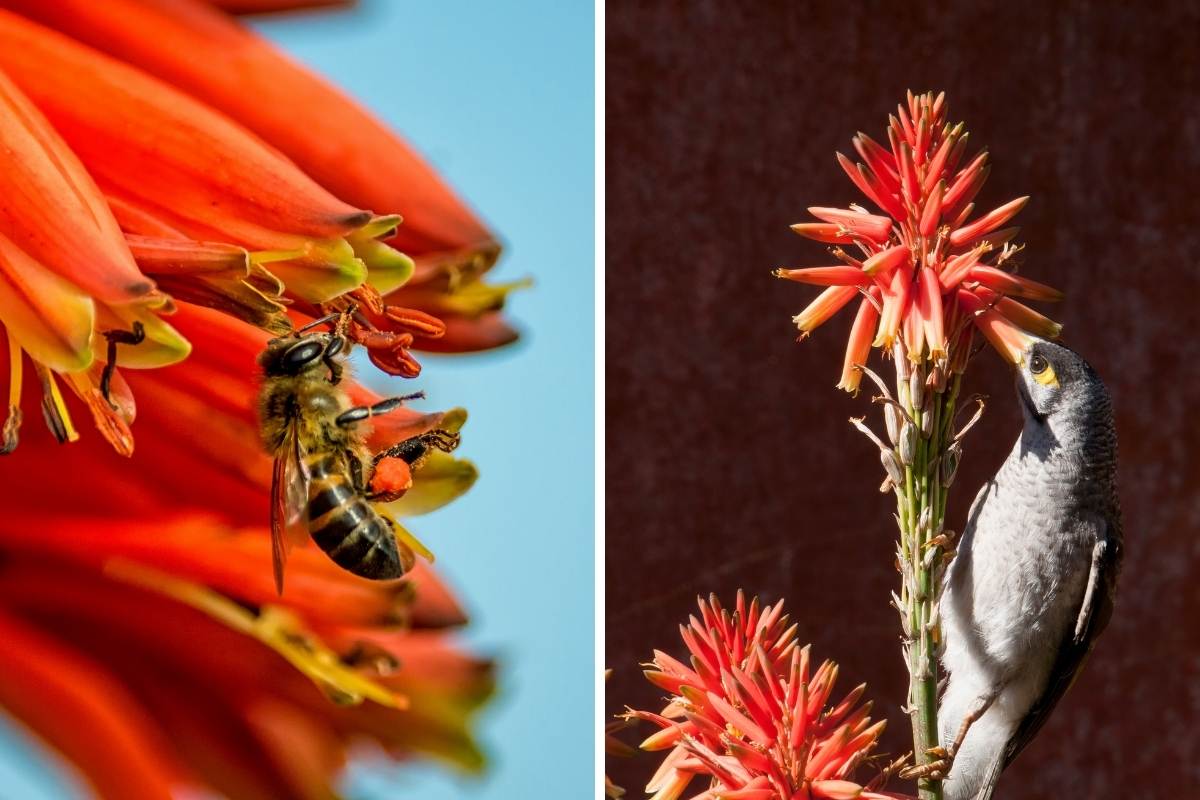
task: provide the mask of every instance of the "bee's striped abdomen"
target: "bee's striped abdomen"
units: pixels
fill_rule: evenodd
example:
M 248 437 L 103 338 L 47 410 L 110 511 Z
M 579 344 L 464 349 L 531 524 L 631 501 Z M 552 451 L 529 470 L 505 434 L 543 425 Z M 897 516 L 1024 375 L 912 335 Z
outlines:
M 338 565 L 355 574 L 370 579 L 388 579 L 401 577 L 407 570 L 401 560 L 393 531 L 385 519 L 379 515 L 364 496 L 356 490 L 342 460 L 332 454 L 312 454 L 304 460 L 309 475 L 307 521 L 311 537 Z

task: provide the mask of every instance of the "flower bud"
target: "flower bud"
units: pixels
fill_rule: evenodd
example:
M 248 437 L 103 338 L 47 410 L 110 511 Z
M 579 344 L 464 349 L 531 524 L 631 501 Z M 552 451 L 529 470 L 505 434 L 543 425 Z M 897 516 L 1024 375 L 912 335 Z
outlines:
M 902 486 L 904 482 L 904 471 L 894 451 L 890 450 L 880 450 L 880 459 L 888 475 L 896 486 Z
M 950 445 L 942 459 L 941 466 L 941 480 L 943 487 L 949 488 L 952 484 L 957 472 L 962 451 L 960 444 L 956 443 Z
M 915 451 L 917 443 L 917 431 L 915 427 L 911 422 L 905 421 L 901 429 L 899 445 L 898 445 L 900 460 L 905 466 L 911 466 L 915 460 Z
M 933 414 L 927 413 L 923 415 L 921 422 L 921 428 L 922 434 L 925 438 L 929 438 L 931 436 L 933 429 Z
M 922 373 L 920 369 L 914 369 L 909 376 L 910 402 L 912 408 L 918 411 L 922 410 L 924 403 L 924 381 Z
M 949 364 L 947 358 L 940 358 L 931 376 L 932 383 L 931 384 L 934 392 L 940 394 L 944 393 L 948 382 Z
M 884 414 L 885 424 L 890 443 L 894 446 L 899 443 L 899 439 L 901 420 L 899 409 L 891 403 L 884 404 Z
M 922 510 L 921 514 L 919 518 L 917 527 L 918 531 L 923 534 L 928 530 L 931 523 L 932 509 L 930 506 L 925 506 Z
M 902 341 L 898 337 L 893 347 L 893 359 L 895 363 L 898 383 L 909 380 L 910 368 L 906 350 Z

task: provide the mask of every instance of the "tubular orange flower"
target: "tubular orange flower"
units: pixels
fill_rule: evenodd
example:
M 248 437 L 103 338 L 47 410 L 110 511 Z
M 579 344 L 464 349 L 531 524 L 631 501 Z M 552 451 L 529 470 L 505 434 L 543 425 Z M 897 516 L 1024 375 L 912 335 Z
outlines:
M 0 11 L 0 65 L 43 112 L 106 192 L 198 239 L 235 242 L 257 250 L 297 251 L 297 258 L 274 265 L 298 296 L 319 303 L 357 287 L 366 279 L 367 269 L 355 256 L 346 238 L 373 222 L 371 213 L 337 200 L 255 136 L 200 103 L 145 74 L 10 13 Z M 389 232 L 396 224 L 394 219 L 378 232 Z
M 371 114 L 324 81 L 301 67 L 257 34 L 197 0 L 118 0 L 101 4 L 79 0 L 48 4 L 31 0 L 4 0 L 1 4 L 147 71 L 210 105 L 268 141 L 326 189 L 360 207 L 401 214 L 405 223 L 382 237 L 417 260 L 421 266 L 412 280 L 415 288 L 447 297 L 451 308 L 438 310 L 419 305 L 422 299 L 401 294 L 396 301 L 433 311 L 453 320 L 457 336 L 433 349 L 479 349 L 509 342 L 517 336 L 511 328 L 500 336 L 495 320 L 484 319 L 484 313 L 501 307 L 506 291 L 484 287 L 479 277 L 493 266 L 501 250 L 495 238 L 410 147 Z M 463 293 L 476 299 L 483 289 L 491 292 L 492 307 L 457 309 Z M 356 254 L 365 259 L 362 246 L 356 246 Z M 372 275 L 372 284 L 388 293 Z
M 1059 326 L 1002 295 L 1057 301 L 1062 293 L 1001 269 L 1019 249 L 1006 244 L 1018 233 L 1016 228 L 1001 229 L 1029 200 L 1019 197 L 971 221 L 972 202 L 989 174 L 985 150 L 959 170 L 967 139 L 963 124 L 949 125 L 944 95 L 910 95 L 888 125 L 889 150 L 861 132 L 851 141 L 864 162 L 856 164 L 839 152 L 837 159 L 852 181 L 886 216 L 874 215 L 855 205 L 847 209 L 809 208 L 821 222 L 792 225 L 797 233 L 829 243 L 855 245 L 863 252 L 861 261 L 834 247 L 833 255 L 873 280 L 866 282 L 852 271 L 819 273 L 825 285 L 852 287 L 863 293 L 871 285 L 880 292 L 882 309 L 874 345 L 890 349 L 899 338 L 912 361 L 962 367 L 967 360 L 950 351 L 971 345 L 971 336 L 961 337 L 954 325 L 963 320 L 973 321 L 1006 359 L 1016 363 L 1021 355 L 1010 346 L 1028 333 L 1056 337 Z M 849 301 L 847 291 L 829 290 L 794 321 L 806 334 L 833 315 L 832 301 Z M 776 270 L 777 276 L 813 283 L 817 274 L 799 270 Z M 854 392 L 859 382 L 843 380 L 838 386 Z M 995 260 L 985 264 L 983 259 L 994 252 Z
M 831 286 L 824 291 L 807 307 L 792 319 L 802 334 L 806 335 L 814 329 L 824 323 L 858 294 L 857 285 L 848 286 Z
M 860 366 L 865 363 L 872 346 L 873 333 L 880 314 L 879 306 L 880 292 L 876 289 L 871 289 L 861 302 L 851 330 L 843 365 L 843 371 L 838 387 L 852 393 L 857 391 L 863 373 Z
M 707 778 L 708 784 L 693 800 L 724 798 L 775 800 L 899 797 L 869 790 L 850 780 L 855 769 L 872 750 L 886 723 L 870 723 L 870 703 L 859 705 L 866 684 L 854 688 L 836 705 L 828 707 L 839 668 L 828 660 L 812 671 L 809 647 L 800 647 L 781 602 L 762 608 L 756 597 L 748 604 L 740 591 L 733 613 L 723 608 L 715 597 L 699 601 L 700 617 L 692 616 L 680 633 L 691 655 L 690 666 L 658 650 L 645 676 L 672 697 L 660 714 L 630 710 L 628 717 L 652 722 L 661 729 L 641 744 L 644 750 L 671 750 L 645 790 L 657 800 L 677 800 L 696 777 Z
M 62 451 L 44 436 L 30 436 L 19 460 L 0 461 L 0 476 L 14 499 L 0 529 L 0 633 L 22 646 L 22 656 L 0 662 L 0 703 L 77 765 L 99 794 L 114 797 L 165 797 L 187 788 L 236 797 L 308 798 L 330 792 L 355 742 L 374 742 L 391 755 L 427 754 L 473 769 L 481 760 L 466 727 L 469 714 L 489 695 L 489 665 L 455 648 L 443 628 L 464 622 L 461 609 L 428 567 L 419 564 L 407 581 L 371 582 L 346 573 L 311 546 L 293 551 L 286 594 L 275 595 L 267 526 L 271 464 L 258 448 L 254 419 L 254 361 L 266 335 L 216 312 L 184 306 L 175 321 L 197 348 L 187 364 L 129 375 L 130 387 L 149 400 L 138 423 L 148 435 L 132 459 L 116 463 L 95 439 Z M 476 475 L 470 464 L 440 453 L 414 475 L 412 489 L 388 508 L 397 515 L 421 514 L 455 498 L 469 487 Z M 456 430 L 465 418 L 461 411 L 427 414 L 403 410 L 379 419 L 372 434 L 377 446 L 436 427 Z M 374 396 L 352 385 L 354 398 L 368 402 Z M 73 510 L 60 512 L 62 497 L 71 497 Z M 86 719 L 89 736 L 77 735 Z
M 103 395 L 103 364 L 113 358 L 104 336 L 138 338 L 136 353 L 125 352 L 122 364 L 135 367 L 158 367 L 185 359 L 191 345 L 157 315 L 173 310 L 168 298 L 140 271 L 114 218 L 93 181 L 70 149 L 7 76 L 0 71 L 0 145 L 12 156 L 0 172 L 0 318 L 9 338 L 10 400 L 0 451 L 9 452 L 15 448 L 22 415 L 20 404 L 24 351 L 33 360 L 43 387 L 45 415 L 60 441 L 77 438 L 54 377 L 55 372 L 86 402 L 100 428 L 120 453 L 129 454 L 133 442 L 127 427 L 133 416 L 132 398 L 111 404 Z
M 214 110 L 154 78 L 11 13 L 0 11 L 0 64 L 47 116 L 98 182 L 129 232 L 235 244 L 257 251 L 250 257 L 259 276 L 282 279 L 289 293 L 313 313 L 343 308 L 348 294 L 375 314 L 367 324 L 357 317 L 350 336 L 367 347 L 377 364 L 393 373 L 412 377 L 420 367 L 407 351 L 418 338 L 436 338 L 445 331 L 441 322 L 424 319 L 419 325 L 408 324 L 414 315 L 401 308 L 390 314 L 377 293 L 397 288 L 413 275 L 413 261 L 377 240 L 394 234 L 399 216 L 377 216 L 336 199 L 265 142 Z M 213 298 L 227 310 L 244 310 L 244 298 L 236 295 Z M 152 343 L 163 325 L 141 320 Z M 215 287 L 210 283 L 200 295 L 207 296 Z

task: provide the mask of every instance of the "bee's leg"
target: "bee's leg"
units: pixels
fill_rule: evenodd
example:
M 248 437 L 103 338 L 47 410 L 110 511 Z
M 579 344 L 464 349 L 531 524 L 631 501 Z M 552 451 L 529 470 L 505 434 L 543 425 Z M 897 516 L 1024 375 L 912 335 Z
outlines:
M 330 371 L 329 383 L 337 385 L 340 381 L 343 373 L 343 365 L 334 359 L 346 346 L 347 340 L 339 334 L 334 334 L 330 339 L 321 357 L 324 364 Z
M 334 422 L 341 427 L 348 427 L 374 416 L 385 414 L 400 408 L 405 402 L 425 397 L 423 392 L 418 392 L 413 394 L 385 399 L 370 406 L 360 406 L 349 409 L 338 416 Z
M 116 356 L 117 344 L 126 344 L 135 345 L 141 343 L 145 338 L 144 325 L 139 321 L 133 321 L 131 331 L 117 330 L 105 331 L 103 335 L 107 341 L 107 362 L 102 372 L 99 389 L 103 398 L 112 406 L 116 408 L 110 397 L 111 381 L 116 368 Z
M 403 441 L 379 453 L 374 456 L 373 463 L 377 463 L 384 458 L 399 458 L 412 465 L 423 459 L 430 449 L 436 449 L 446 452 L 451 452 L 458 446 L 460 439 L 459 434 L 439 429 L 434 429 L 418 436 Z

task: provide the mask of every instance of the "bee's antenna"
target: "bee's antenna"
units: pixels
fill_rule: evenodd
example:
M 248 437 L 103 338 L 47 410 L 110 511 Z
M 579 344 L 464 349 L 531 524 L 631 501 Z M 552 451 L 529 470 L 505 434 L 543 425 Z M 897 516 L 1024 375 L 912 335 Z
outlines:
M 320 325 L 329 323 L 337 319 L 342 316 L 342 312 L 335 312 L 314 320 L 296 329 L 293 333 L 293 335 L 302 333 Z

